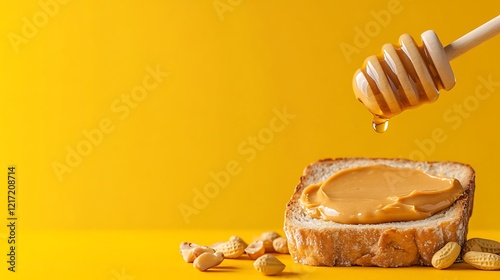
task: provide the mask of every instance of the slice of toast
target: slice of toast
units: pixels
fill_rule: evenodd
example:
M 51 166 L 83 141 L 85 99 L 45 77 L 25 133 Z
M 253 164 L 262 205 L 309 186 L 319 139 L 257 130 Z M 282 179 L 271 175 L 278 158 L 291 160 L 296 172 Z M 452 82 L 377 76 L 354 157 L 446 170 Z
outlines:
M 321 266 L 351 266 L 356 265 L 367 266 L 396 267 L 416 265 L 430 266 L 432 257 L 436 251 L 443 247 L 448 241 L 454 241 L 463 246 L 466 240 L 468 228 L 468 222 L 472 212 L 475 183 L 475 172 L 469 165 L 453 162 L 420 162 L 403 159 L 340 158 L 322 160 L 311 164 L 306 168 L 302 177 L 286 207 L 285 214 L 284 230 L 288 241 L 289 251 L 295 262 L 308 265 Z M 323 182 L 339 170 L 360 166 L 376 165 L 383 164 L 395 167 L 420 169 L 424 172 L 432 175 L 450 177 L 459 180 L 464 189 L 464 193 L 449 207 L 426 219 L 413 221 L 375 224 L 342 224 L 310 217 L 303 209 L 300 200 L 301 193 L 309 185 Z

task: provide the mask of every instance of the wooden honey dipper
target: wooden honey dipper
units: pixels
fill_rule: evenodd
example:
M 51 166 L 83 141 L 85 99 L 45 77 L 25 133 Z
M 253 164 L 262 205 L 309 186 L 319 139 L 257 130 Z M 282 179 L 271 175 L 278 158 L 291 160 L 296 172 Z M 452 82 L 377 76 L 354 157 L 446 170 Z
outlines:
M 450 61 L 500 33 L 500 15 L 480 26 L 443 48 L 442 44 L 434 31 L 430 30 L 421 34 L 422 46 L 418 46 L 410 35 L 406 34 L 400 35 L 398 47 L 391 44 L 385 44 L 382 48 L 382 56 L 371 56 L 366 59 L 362 68 L 356 71 L 353 78 L 353 86 L 357 99 L 364 104 L 369 111 L 374 115 L 373 122 L 373 128 L 378 132 L 386 132 L 389 119 L 407 109 L 414 108 L 422 104 L 434 102 L 438 98 L 440 89 L 449 90 L 455 85 L 455 78 L 451 68 Z

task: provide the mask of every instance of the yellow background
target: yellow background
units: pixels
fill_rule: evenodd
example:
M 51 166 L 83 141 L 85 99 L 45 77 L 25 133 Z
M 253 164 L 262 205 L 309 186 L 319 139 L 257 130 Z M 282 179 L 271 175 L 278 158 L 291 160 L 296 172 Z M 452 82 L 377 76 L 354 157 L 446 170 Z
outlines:
M 437 102 L 402 114 L 391 121 L 388 133 L 378 134 L 371 129 L 371 116 L 354 97 L 351 86 L 352 75 L 368 55 L 378 54 L 383 43 L 396 43 L 402 32 L 418 37 L 424 30 L 435 29 L 444 45 L 499 14 L 500 4 L 496 1 L 457 2 L 453 1 L 396 1 L 397 13 L 391 12 L 391 1 L 249 1 L 245 0 L 195 1 L 78 1 L 3 1 L 0 16 L 0 109 L 1 114 L 0 165 L 4 170 L 11 164 L 17 166 L 19 235 L 54 230 L 231 230 L 282 229 L 284 208 L 305 166 L 319 159 L 333 157 L 401 157 L 429 160 L 458 161 L 470 164 L 477 172 L 477 188 L 471 230 L 498 230 L 500 154 L 497 111 L 500 104 L 500 37 L 489 41 L 452 62 L 457 84 L 452 91 L 443 93 Z M 85 133 L 95 132 L 103 121 L 113 128 L 87 148 L 88 153 L 70 167 L 66 162 L 69 152 L 89 143 Z M 229 163 L 234 170 L 226 187 L 211 188 L 210 197 L 195 205 L 192 201 L 215 179 L 209 174 L 226 170 Z M 151 68 L 168 74 L 130 106 L 122 98 L 130 97 L 150 76 Z M 484 86 L 480 91 L 488 97 L 479 100 L 473 95 L 483 79 L 496 81 L 489 93 Z M 197 211 L 185 219 L 179 208 L 187 205 Z M 368 34 L 363 45 L 356 41 L 358 29 Z M 66 165 L 70 171 L 58 175 L 54 168 L 56 164 Z M 340 48 L 351 45 L 356 51 L 347 56 Z M 453 110 L 462 105 L 468 108 L 463 116 Z M 443 135 L 438 141 L 430 140 L 437 129 Z M 291 115 L 281 123 L 276 111 Z M 382 13 L 391 17 L 380 23 L 376 17 Z M 35 26 L 25 35 L 27 21 Z M 55 3 L 49 11 L 40 3 Z M 7 236 L 6 227 L 1 227 L 0 234 Z M 2 250 L 7 245 L 0 235 Z

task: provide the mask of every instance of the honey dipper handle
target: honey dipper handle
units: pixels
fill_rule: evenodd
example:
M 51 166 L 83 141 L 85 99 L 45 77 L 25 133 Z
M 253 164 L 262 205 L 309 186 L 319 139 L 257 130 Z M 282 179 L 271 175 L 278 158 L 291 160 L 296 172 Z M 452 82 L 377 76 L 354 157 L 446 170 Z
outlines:
M 459 56 L 465 53 L 473 48 L 497 35 L 500 33 L 500 15 L 499 15 L 456 40 L 445 47 L 444 49 L 447 56 L 450 61 Z

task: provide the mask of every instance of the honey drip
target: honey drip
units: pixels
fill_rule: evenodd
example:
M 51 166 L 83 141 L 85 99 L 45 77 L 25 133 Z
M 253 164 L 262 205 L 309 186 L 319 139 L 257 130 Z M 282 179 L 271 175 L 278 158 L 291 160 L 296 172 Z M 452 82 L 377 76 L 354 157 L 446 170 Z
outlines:
M 373 129 L 377 132 L 380 133 L 384 133 L 388 128 L 389 120 L 387 119 L 381 118 L 377 116 L 374 116 L 374 118 L 372 122 Z

